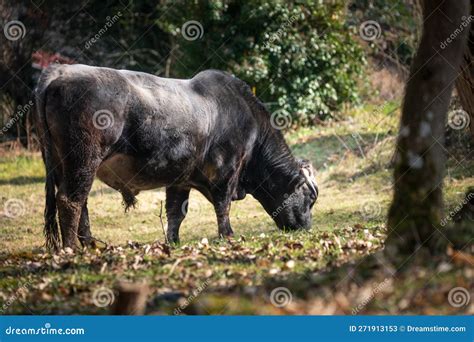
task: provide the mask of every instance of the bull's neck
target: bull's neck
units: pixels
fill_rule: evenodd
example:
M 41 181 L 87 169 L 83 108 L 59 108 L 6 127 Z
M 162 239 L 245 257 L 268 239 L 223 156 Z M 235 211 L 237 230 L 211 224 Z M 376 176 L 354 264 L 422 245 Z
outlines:
M 244 186 L 246 191 L 256 197 L 271 195 L 272 198 L 274 193 L 287 193 L 290 185 L 298 174 L 298 164 L 285 141 L 281 132 L 269 127 L 265 132 L 261 132 L 253 151 L 252 155 L 245 169 L 244 176 Z

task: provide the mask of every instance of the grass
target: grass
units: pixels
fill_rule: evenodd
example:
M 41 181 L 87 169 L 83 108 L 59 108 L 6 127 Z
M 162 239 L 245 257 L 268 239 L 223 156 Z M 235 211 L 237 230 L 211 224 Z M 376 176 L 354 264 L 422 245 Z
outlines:
M 350 111 L 346 121 L 329 123 L 313 129 L 305 128 L 287 134 L 287 140 L 296 155 L 311 160 L 316 167 L 320 196 L 313 210 L 313 229 L 309 232 L 285 233 L 279 231 L 257 201 L 250 197 L 232 204 L 231 221 L 236 237 L 229 241 L 216 239 L 217 229 L 213 208 L 202 195 L 192 190 L 187 216 L 181 228 L 181 245 L 171 248 L 163 244 L 164 238 L 159 216 L 160 206 L 165 197 L 163 190 L 143 192 L 138 196 L 139 206 L 125 215 L 119 194 L 99 181 L 95 182 L 89 198 L 89 212 L 94 236 L 108 243 L 109 247 L 70 255 L 65 252 L 52 256 L 43 249 L 42 218 L 44 199 L 44 170 L 39 154 L 0 155 L 0 233 L 0 311 L 7 313 L 107 313 L 111 308 L 94 305 L 94 295 L 100 287 L 115 290 L 118 281 L 146 282 L 150 288 L 148 312 L 171 313 L 183 305 L 183 313 L 249 313 L 351 313 L 366 292 L 379 283 L 385 284 L 383 275 L 361 280 L 356 291 L 346 289 L 347 273 L 325 290 L 330 296 L 322 297 L 314 285 L 322 270 L 362 258 L 382 248 L 385 235 L 385 218 L 391 197 L 392 179 L 391 162 L 399 113 L 397 103 L 382 106 L 368 106 Z M 467 187 L 474 183 L 472 154 L 465 156 L 454 153 L 449 155 L 448 174 L 445 183 L 447 207 L 454 207 L 460 202 Z M 390 283 L 361 312 L 395 313 L 400 312 L 424 312 L 424 306 L 403 306 L 390 302 L 404 298 L 409 277 L 390 277 Z M 419 288 L 424 289 L 434 281 L 440 286 L 446 282 L 456 285 L 468 277 L 461 264 L 432 279 L 429 272 L 419 279 Z M 270 293 L 280 283 L 290 289 L 293 299 L 290 305 L 280 308 L 271 305 Z M 198 288 L 203 292 L 187 306 L 180 304 Z M 444 300 L 439 307 L 429 306 L 430 310 L 445 313 L 452 309 Z M 175 299 L 169 300 L 170 294 L 176 294 Z

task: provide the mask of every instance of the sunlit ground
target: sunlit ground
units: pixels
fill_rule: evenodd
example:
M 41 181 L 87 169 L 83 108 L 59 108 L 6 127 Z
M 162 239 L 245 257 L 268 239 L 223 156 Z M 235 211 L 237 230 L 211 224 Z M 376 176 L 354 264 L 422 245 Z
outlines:
M 321 269 L 369 254 L 382 247 L 385 234 L 385 216 L 391 199 L 392 179 L 391 165 L 399 112 L 387 113 L 397 108 L 397 103 L 380 109 L 368 106 L 351 112 L 348 120 L 288 133 L 287 140 L 296 155 L 311 160 L 317 170 L 320 196 L 313 210 L 313 229 L 309 232 L 283 234 L 279 231 L 257 201 L 250 196 L 232 204 L 231 221 L 236 236 L 232 243 L 216 239 L 217 229 L 214 211 L 210 203 L 196 191 L 191 192 L 188 214 L 180 230 L 181 246 L 174 248 L 169 255 L 158 246 L 154 252 L 146 247 L 158 240 L 164 242 L 163 228 L 166 229 L 166 216 L 163 211 L 164 228 L 160 223 L 160 208 L 165 199 L 164 190 L 147 191 L 140 194 L 137 208 L 124 213 L 120 194 L 99 181 L 95 181 L 88 203 L 93 236 L 111 245 L 127 247 L 77 256 L 59 256 L 53 261 L 43 252 L 42 215 L 44 208 L 44 170 L 39 154 L 1 155 L 0 160 L 0 299 L 6 301 L 24 283 L 29 283 L 29 290 L 7 309 L 12 313 L 107 312 L 108 308 L 98 308 L 91 300 L 93 290 L 99 286 L 113 287 L 119 278 L 148 282 L 153 295 L 174 291 L 188 292 L 205 282 L 209 294 L 224 292 L 228 296 L 243 295 L 241 305 L 226 301 L 224 305 L 212 296 L 203 313 L 272 313 L 275 308 L 269 304 L 266 296 L 253 297 L 247 293 L 255 286 L 303 276 L 304 280 L 292 290 L 295 300 L 285 313 L 317 313 L 326 308 L 328 313 L 350 313 L 359 299 L 348 297 L 346 308 L 340 303 L 334 307 L 314 297 L 311 308 L 298 303 L 301 298 L 314 295 L 305 289 L 300 298 L 298 287 L 309 286 L 306 282 Z M 474 164 L 472 155 L 450 153 L 445 188 L 447 208 L 460 204 L 468 186 L 474 184 Z M 413 309 L 390 304 L 386 309 L 375 301 L 372 308 L 369 304 L 364 310 L 393 313 Z M 472 276 L 459 269 L 450 269 L 449 280 Z M 441 301 L 442 310 L 433 312 L 451 312 Z M 141 244 L 134 249 L 129 241 Z M 392 284 L 384 290 L 394 292 Z

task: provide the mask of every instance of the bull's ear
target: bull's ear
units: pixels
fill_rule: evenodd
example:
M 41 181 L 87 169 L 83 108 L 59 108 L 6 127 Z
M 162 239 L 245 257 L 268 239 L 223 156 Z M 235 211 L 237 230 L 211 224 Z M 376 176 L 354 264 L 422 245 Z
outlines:
M 311 164 L 310 160 L 306 159 L 298 159 L 298 164 L 299 164 L 301 168 L 305 168 L 312 167 Z
M 310 178 L 314 178 L 315 176 L 315 170 L 313 166 L 309 160 L 302 160 L 300 161 L 301 171 L 302 171 L 306 170 L 308 175 Z

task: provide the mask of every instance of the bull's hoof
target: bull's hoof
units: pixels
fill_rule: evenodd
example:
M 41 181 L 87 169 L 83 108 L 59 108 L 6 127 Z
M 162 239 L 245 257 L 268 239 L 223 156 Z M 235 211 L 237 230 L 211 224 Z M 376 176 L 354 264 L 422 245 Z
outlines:
M 179 236 L 175 235 L 171 235 L 167 236 L 167 243 L 171 245 L 178 245 L 180 243 Z
M 90 238 L 85 238 L 79 239 L 80 242 L 82 247 L 85 248 L 89 248 L 93 249 L 97 248 L 96 240 L 92 237 L 88 237 Z
M 234 234 L 232 230 L 228 230 L 220 232 L 219 233 L 219 237 L 222 238 L 228 238 L 233 237 Z

